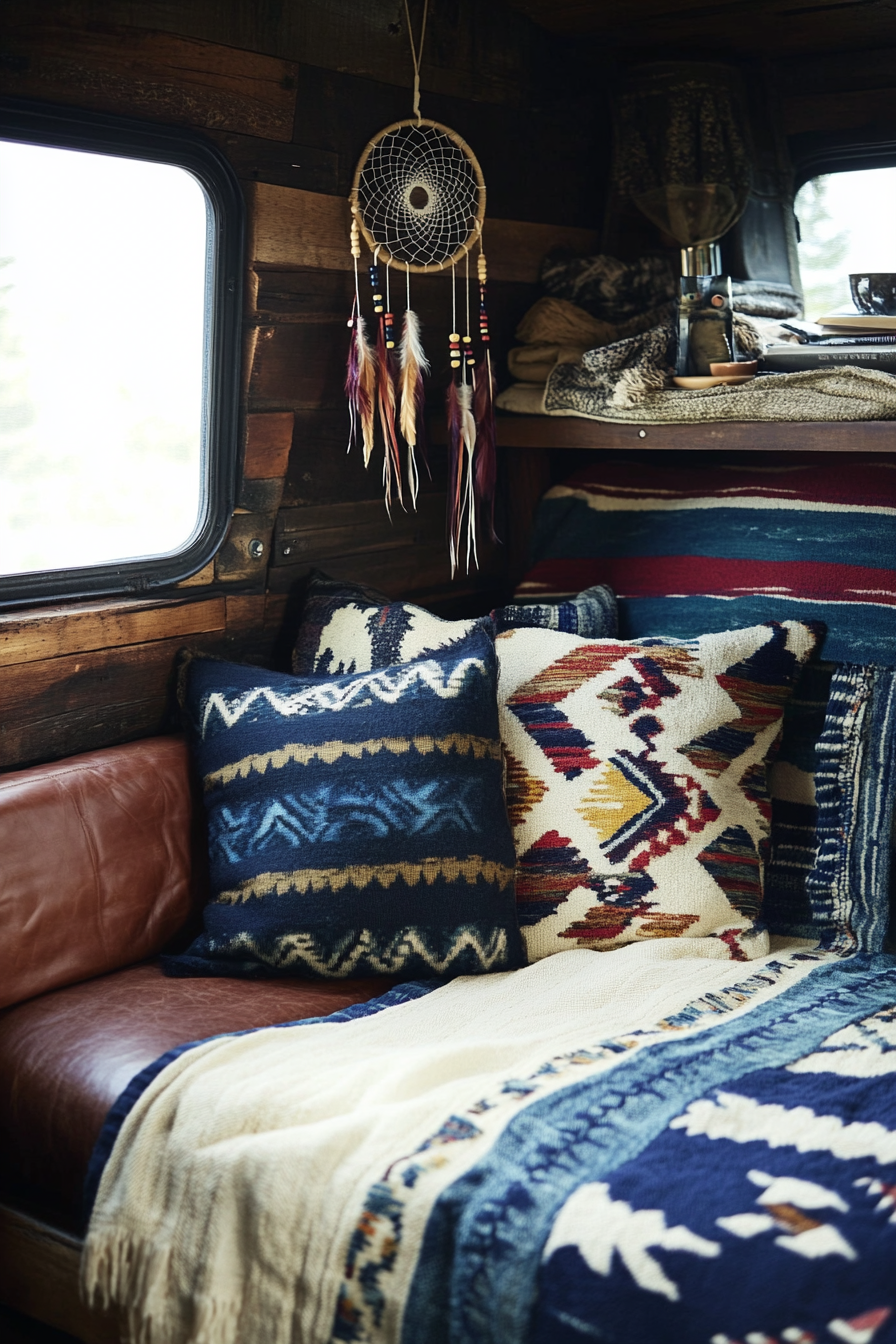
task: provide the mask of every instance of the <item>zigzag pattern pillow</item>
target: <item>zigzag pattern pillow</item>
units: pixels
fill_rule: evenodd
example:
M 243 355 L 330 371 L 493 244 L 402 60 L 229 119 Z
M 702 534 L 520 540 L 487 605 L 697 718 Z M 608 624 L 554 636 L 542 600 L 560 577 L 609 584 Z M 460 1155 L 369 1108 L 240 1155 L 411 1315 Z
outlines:
M 515 630 L 498 636 L 501 735 L 505 746 L 507 800 L 518 855 L 517 904 L 530 961 L 575 946 L 604 950 L 638 939 L 707 936 L 719 939 L 734 960 L 767 954 L 769 938 L 760 918 L 770 814 L 765 765 L 778 740 L 784 707 L 797 673 L 816 645 L 816 632 L 803 623 L 785 622 L 687 640 L 591 641 L 553 631 Z
M 194 975 L 338 977 L 383 974 L 406 979 L 435 974 L 449 976 L 513 968 L 524 960 L 514 900 L 514 850 L 502 792 L 502 756 L 497 722 L 495 649 L 490 635 L 476 630 L 453 650 L 395 668 L 335 678 L 298 678 L 198 657 L 186 667 L 185 701 L 208 814 L 213 901 L 204 909 L 205 930 L 184 955 L 165 959 L 168 974 Z

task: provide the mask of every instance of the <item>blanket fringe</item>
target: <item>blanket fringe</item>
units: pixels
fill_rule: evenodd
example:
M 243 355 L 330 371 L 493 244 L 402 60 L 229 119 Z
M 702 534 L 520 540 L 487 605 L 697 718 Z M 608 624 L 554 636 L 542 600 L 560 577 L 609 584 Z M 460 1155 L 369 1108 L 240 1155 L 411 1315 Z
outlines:
M 144 1238 L 136 1239 L 129 1233 L 93 1234 L 88 1237 L 82 1257 L 80 1277 L 81 1299 L 91 1308 L 120 1314 L 128 1344 L 171 1344 L 171 1332 L 165 1305 L 172 1299 L 172 1248 L 162 1250 Z M 189 1335 L 192 1344 L 239 1344 L 241 1302 L 238 1296 L 224 1298 L 201 1293 L 191 1298 L 192 1317 Z M 141 1307 L 126 1305 L 140 1302 Z

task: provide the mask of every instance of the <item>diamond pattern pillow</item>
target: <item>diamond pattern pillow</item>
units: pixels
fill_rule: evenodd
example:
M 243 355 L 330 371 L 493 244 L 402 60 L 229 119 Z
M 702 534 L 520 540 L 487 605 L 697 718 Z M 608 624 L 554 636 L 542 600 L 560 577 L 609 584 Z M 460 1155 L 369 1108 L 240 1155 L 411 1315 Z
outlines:
M 508 806 L 517 852 L 517 903 L 530 961 L 575 946 L 602 950 L 643 938 L 708 936 L 719 939 L 733 959 L 756 958 L 770 949 L 762 919 L 763 873 L 770 814 L 765 766 L 778 740 L 784 707 L 796 676 L 816 645 L 817 632 L 805 624 L 785 621 L 688 640 L 592 641 L 554 631 L 517 629 L 498 636 L 499 699 Z

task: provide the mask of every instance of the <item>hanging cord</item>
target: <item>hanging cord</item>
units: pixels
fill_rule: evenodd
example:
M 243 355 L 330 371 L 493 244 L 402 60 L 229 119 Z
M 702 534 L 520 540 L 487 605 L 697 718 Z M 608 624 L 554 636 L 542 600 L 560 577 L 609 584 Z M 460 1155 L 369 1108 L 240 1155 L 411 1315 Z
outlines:
M 424 0 L 423 14 L 419 42 L 415 47 L 412 29 L 408 0 L 404 0 L 409 42 L 410 43 L 414 72 L 413 101 L 413 113 L 419 125 L 422 119 L 420 108 L 420 66 L 426 29 L 428 6 L 429 0 Z
M 387 257 L 386 264 L 386 312 L 391 315 L 392 311 L 391 307 L 390 286 L 390 271 L 391 257 Z
M 452 332 L 457 332 L 456 304 L 456 265 L 452 265 L 451 271 L 452 283 Z

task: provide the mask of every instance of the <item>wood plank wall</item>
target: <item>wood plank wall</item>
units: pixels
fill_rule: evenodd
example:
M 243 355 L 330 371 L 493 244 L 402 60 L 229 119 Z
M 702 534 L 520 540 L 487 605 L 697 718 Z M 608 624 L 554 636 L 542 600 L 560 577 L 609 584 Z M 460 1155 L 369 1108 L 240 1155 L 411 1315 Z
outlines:
M 445 616 L 486 609 L 507 590 L 507 548 L 484 547 L 481 572 L 451 583 L 444 543 L 445 453 L 432 446 L 418 512 L 386 519 L 377 470 L 365 472 L 356 452 L 346 457 L 347 417 L 341 389 L 352 291 L 346 198 L 357 157 L 373 131 L 410 113 L 410 64 L 399 0 L 359 0 L 349 8 L 314 0 L 288 6 L 247 5 L 241 0 L 197 0 L 187 7 L 170 0 L 46 0 L 39 10 L 24 0 L 7 0 L 2 16 L 0 93 L 195 127 L 216 141 L 245 185 L 250 226 L 244 338 L 241 479 L 232 527 L 215 561 L 183 584 L 175 599 L 88 603 L 0 614 L 0 769 L 16 768 L 174 728 L 171 678 L 177 649 L 185 645 L 239 659 L 284 665 L 305 579 L 312 565 L 426 602 Z M 494 350 L 506 349 L 517 321 L 535 296 L 539 261 L 554 244 L 593 251 L 609 146 L 605 107 L 589 93 L 575 54 L 499 3 L 454 0 L 432 7 L 422 77 L 424 113 L 455 127 L 476 148 L 488 183 L 487 249 Z M 447 371 L 450 290 L 446 276 L 415 278 L 412 293 L 434 369 L 432 396 L 436 411 Z M 247 548 L 257 538 L 266 548 L 256 561 Z M 501 531 L 510 535 L 506 509 L 501 509 Z

